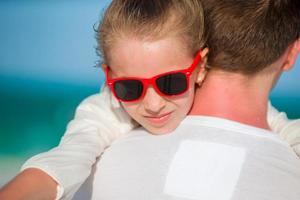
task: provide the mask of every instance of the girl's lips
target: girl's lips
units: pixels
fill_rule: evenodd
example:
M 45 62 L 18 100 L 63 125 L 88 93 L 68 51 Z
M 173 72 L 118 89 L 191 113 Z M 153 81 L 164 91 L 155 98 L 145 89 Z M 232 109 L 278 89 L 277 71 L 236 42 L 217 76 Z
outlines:
M 152 123 L 159 124 L 165 123 L 170 117 L 172 112 L 169 112 L 167 113 L 155 116 L 145 116 L 146 119 Z

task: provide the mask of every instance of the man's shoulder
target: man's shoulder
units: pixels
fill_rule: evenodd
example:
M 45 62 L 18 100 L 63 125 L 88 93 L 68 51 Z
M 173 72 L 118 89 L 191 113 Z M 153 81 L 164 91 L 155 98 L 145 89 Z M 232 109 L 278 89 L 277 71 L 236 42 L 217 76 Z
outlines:
M 253 137 L 264 138 L 277 141 L 278 142 L 282 142 L 282 141 L 277 134 L 269 130 L 264 129 L 237 122 L 232 120 L 217 117 L 205 116 L 196 115 L 194 116 L 189 116 L 182 122 L 181 126 L 181 130 L 178 131 L 184 132 L 185 129 L 189 132 L 201 133 L 206 135 L 213 134 L 232 134 L 232 136 L 239 136 L 243 135 L 245 137 Z
M 202 141 L 213 140 L 217 140 L 214 138 L 218 138 L 219 142 L 227 142 L 228 140 L 237 141 L 235 140 L 264 141 L 268 141 L 271 143 L 275 143 L 283 145 L 287 145 L 277 134 L 267 130 L 251 126 L 230 120 L 221 118 L 204 116 L 187 116 L 177 128 L 176 130 L 170 133 L 161 135 L 154 135 L 145 130 L 144 128 L 140 127 L 133 130 L 128 134 L 124 137 L 119 139 L 114 142 L 110 149 L 117 149 L 122 148 L 122 150 L 127 149 L 132 147 L 151 146 L 156 146 L 158 147 L 171 144 L 179 143 L 186 140 Z

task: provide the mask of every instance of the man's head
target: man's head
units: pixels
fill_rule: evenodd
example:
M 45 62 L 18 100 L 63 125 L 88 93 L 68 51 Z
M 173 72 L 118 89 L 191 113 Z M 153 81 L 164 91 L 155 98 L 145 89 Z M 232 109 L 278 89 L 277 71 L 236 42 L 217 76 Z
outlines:
M 266 117 L 267 109 L 267 104 L 270 92 L 283 71 L 290 69 L 293 65 L 300 50 L 300 41 L 299 37 L 300 27 L 300 0 L 202 0 L 205 15 L 206 27 L 208 38 L 207 44 L 210 50 L 208 57 L 209 72 L 201 88 L 197 90 L 193 108 L 191 114 L 207 115 L 224 118 L 263 128 L 269 128 Z
M 208 62 L 212 68 L 232 72 L 236 72 L 249 75 L 253 75 L 263 70 L 279 59 L 285 52 L 300 36 L 300 1 L 298 0 L 217 0 L 202 0 L 206 19 L 208 35 L 208 45 L 210 50 Z

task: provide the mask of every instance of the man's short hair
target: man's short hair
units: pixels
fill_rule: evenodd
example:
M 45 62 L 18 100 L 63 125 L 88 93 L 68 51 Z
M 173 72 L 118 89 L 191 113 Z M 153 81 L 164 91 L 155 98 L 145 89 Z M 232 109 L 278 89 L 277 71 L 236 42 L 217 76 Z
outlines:
M 202 0 L 205 13 L 205 17 L 208 39 L 208 46 L 210 49 L 208 63 L 212 68 L 252 75 L 262 70 L 279 59 L 290 44 L 298 39 L 300 35 L 300 0 Z

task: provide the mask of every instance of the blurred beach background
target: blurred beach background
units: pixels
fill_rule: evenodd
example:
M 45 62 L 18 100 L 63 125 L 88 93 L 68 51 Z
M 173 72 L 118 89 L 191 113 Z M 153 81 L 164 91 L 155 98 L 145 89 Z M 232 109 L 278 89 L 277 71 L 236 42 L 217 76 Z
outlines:
M 104 9 L 110 1 L 106 0 L 45 0 L 41 1 L 35 0 L 0 0 L 0 7 L 0 142 L 0 186 L 4 184 L 18 172 L 23 162 L 31 156 L 49 149 L 57 145 L 66 128 L 67 123 L 72 119 L 76 107 L 85 97 L 98 92 L 105 79 L 99 67 L 94 67 L 99 59 L 95 52 L 96 42 L 93 26 L 98 23 Z M 290 118 L 300 118 L 300 59 L 299 57 L 295 67 L 291 72 L 284 74 L 272 93 L 271 99 L 274 106 L 282 111 L 286 111 Z

